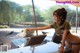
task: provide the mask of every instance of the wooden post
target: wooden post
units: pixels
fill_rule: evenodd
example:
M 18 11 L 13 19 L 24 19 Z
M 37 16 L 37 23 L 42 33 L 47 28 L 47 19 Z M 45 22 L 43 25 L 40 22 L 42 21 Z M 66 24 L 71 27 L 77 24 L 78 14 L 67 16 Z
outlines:
M 76 7 L 76 32 L 77 34 L 78 24 L 78 7 Z
M 32 0 L 33 11 L 34 17 L 35 27 L 37 27 L 37 22 L 35 12 L 34 1 L 35 0 Z M 36 31 L 36 35 L 38 35 L 37 29 Z

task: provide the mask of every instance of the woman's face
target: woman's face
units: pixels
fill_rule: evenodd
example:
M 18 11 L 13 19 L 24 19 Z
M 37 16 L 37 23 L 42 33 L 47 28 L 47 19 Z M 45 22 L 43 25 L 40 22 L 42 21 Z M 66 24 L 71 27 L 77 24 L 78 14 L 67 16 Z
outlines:
M 58 22 L 58 18 L 55 14 L 53 17 L 54 22 Z
M 55 15 L 53 16 L 54 22 L 59 23 L 61 19 L 59 19 L 61 18 Z

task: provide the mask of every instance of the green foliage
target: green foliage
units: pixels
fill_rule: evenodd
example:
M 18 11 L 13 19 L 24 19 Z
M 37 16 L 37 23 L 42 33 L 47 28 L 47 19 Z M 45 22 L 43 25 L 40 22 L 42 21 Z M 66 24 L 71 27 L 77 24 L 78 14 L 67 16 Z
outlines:
M 67 11 L 67 21 L 69 21 L 73 27 L 74 25 L 75 27 L 76 17 L 76 10 L 73 10 L 69 9 L 67 5 L 54 5 L 56 6 L 52 6 L 52 7 L 48 9 L 43 12 L 42 12 L 41 16 L 43 16 L 45 21 L 46 22 L 52 24 L 54 21 L 53 17 L 53 13 L 56 9 L 61 8 L 65 8 Z M 80 12 L 79 10 L 78 13 L 78 20 L 79 22 L 78 22 L 80 26 Z
M 30 5 L 20 6 L 20 5 L 13 2 L 7 1 L 0 1 L 0 23 L 5 23 L 9 25 L 10 23 L 14 23 L 27 22 L 33 22 L 34 21 L 34 17 L 32 5 Z M 39 22 L 43 22 L 44 21 L 42 16 L 41 18 L 39 11 L 40 13 L 40 11 L 36 6 L 35 8 L 36 20 Z
M 66 8 L 69 6 L 64 5 L 55 5 L 50 8 L 44 11 L 43 14 L 41 14 L 44 18 L 45 22 L 49 23 L 53 23 L 54 22 L 53 19 L 53 13 L 56 9 L 60 8 L 64 8 L 62 7 Z
M 2 1 L 0 1 L 0 23 L 4 23 L 9 25 L 10 23 L 20 23 L 20 22 L 34 22 L 34 13 L 33 13 L 33 8 L 32 8 L 32 5 L 25 5 L 25 6 L 21 6 L 19 4 L 16 4 L 17 3 L 11 2 L 12 1 L 2 0 Z M 75 25 L 75 17 L 76 17 L 76 11 L 74 10 L 69 9 L 67 5 L 54 5 L 52 7 L 45 10 L 45 11 L 40 11 L 38 7 L 35 7 L 35 15 L 36 15 L 36 20 L 37 20 L 37 22 L 46 22 L 46 23 L 49 23 L 52 24 L 54 21 L 53 21 L 53 13 L 56 9 L 58 9 L 58 8 L 63 8 L 64 7 L 67 11 L 69 13 L 67 14 L 67 19 L 72 25 Z M 78 12 L 78 16 L 79 18 L 78 18 L 79 23 L 80 23 L 80 11 Z M 80 25 L 80 24 L 79 25 Z
M 9 26 L 5 25 L 0 25 L 0 28 L 9 28 Z
M 16 11 L 18 10 L 16 10 L 19 5 L 15 3 L 7 1 L 0 1 L 0 22 L 3 23 L 9 24 L 10 22 L 14 22 L 16 17 L 16 15 L 20 14 L 20 13 Z
M 25 5 L 27 6 L 23 6 L 24 12 L 25 21 L 32 22 L 34 21 L 34 16 L 33 9 L 31 5 Z M 44 20 L 42 19 L 44 18 L 40 16 L 40 10 L 36 7 L 35 6 L 35 10 L 36 20 L 39 22 L 43 22 Z

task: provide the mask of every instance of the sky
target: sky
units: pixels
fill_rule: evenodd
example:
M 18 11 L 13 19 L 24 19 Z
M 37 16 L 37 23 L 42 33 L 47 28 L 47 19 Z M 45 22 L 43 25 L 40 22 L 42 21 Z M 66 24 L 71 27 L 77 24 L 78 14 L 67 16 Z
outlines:
M 34 5 L 41 9 L 42 10 L 44 10 L 54 5 L 56 5 L 56 2 L 51 0 L 34 0 Z M 31 1 L 32 3 L 32 0 L 9 0 L 15 2 L 21 5 L 28 5 L 28 4 L 32 5 Z M 70 9 L 73 9 L 71 10 L 75 9 L 75 6 L 71 5 L 68 4 Z

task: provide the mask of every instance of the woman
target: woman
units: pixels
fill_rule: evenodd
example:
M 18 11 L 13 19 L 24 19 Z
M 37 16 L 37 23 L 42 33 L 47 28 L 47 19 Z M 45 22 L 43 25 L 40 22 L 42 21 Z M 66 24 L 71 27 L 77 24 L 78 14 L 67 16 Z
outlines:
M 66 21 L 67 11 L 63 8 L 59 9 L 58 9 L 53 12 L 53 15 L 54 23 L 47 26 L 34 28 L 29 28 L 25 29 L 28 31 L 35 30 L 43 30 L 51 28 L 54 28 L 57 35 L 62 37 L 62 43 L 60 48 L 60 52 L 63 53 L 64 53 L 64 45 L 68 48 L 72 48 L 72 53 L 79 53 L 80 47 L 80 38 L 76 36 L 71 34 L 69 30 L 70 30 L 70 26 L 68 22 Z

